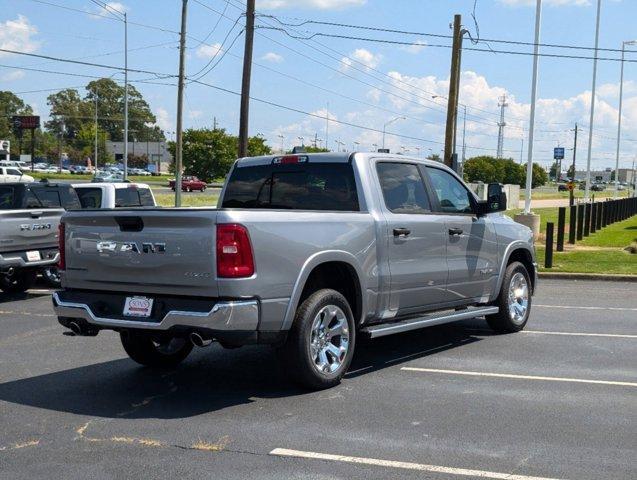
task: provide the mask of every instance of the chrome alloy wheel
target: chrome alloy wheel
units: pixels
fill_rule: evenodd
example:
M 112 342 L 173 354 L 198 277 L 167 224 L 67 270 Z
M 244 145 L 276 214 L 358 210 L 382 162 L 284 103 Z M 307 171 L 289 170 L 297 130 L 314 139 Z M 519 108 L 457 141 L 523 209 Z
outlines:
M 334 305 L 327 305 L 320 310 L 315 317 L 312 324 L 310 347 L 314 366 L 321 374 L 331 374 L 337 372 L 341 367 L 348 353 L 350 335 L 346 316 L 342 309 Z
M 519 324 L 523 322 L 527 314 L 529 299 L 529 290 L 526 278 L 521 272 L 515 273 L 510 282 L 508 294 L 508 305 L 510 318 L 514 323 Z

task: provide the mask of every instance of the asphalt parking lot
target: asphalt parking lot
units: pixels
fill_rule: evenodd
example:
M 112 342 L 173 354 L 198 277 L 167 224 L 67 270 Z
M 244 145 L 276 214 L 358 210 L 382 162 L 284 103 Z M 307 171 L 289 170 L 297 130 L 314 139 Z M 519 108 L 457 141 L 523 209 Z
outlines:
M 139 367 L 127 358 L 115 334 L 105 331 L 95 338 L 67 338 L 53 316 L 47 291 L 33 291 L 27 296 L 0 299 L 0 479 L 176 478 L 271 479 L 291 478 L 344 479 L 430 478 L 557 479 L 637 479 L 637 283 L 544 280 L 535 298 L 532 316 L 524 333 L 500 336 L 489 333 L 485 321 L 475 320 L 387 337 L 359 345 L 352 367 L 340 387 L 316 393 L 303 392 L 287 382 L 270 349 L 254 347 L 226 351 L 216 345 L 195 351 L 177 370 L 155 371 Z

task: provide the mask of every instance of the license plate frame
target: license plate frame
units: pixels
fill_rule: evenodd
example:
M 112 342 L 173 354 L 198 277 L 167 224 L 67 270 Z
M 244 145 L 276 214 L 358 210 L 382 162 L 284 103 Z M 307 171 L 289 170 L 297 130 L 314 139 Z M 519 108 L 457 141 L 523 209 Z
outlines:
M 26 257 L 28 262 L 33 262 L 42 260 L 41 253 L 37 250 L 33 251 L 26 251 Z
M 126 297 L 123 310 L 123 314 L 124 316 L 140 318 L 151 318 L 154 299 L 142 296 L 133 296 L 131 297 Z

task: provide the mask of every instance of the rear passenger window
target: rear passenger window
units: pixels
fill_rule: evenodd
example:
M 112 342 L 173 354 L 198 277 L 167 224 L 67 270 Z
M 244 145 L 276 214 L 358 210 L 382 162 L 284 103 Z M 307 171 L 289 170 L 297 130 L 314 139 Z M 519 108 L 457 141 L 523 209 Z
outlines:
M 233 171 L 226 187 L 222 208 L 250 208 L 339 211 L 359 211 L 357 191 L 351 163 L 300 163 L 298 164 L 274 164 L 236 167 Z
M 77 188 L 76 191 L 83 209 L 94 208 L 100 208 L 102 203 L 102 188 Z
M 431 207 L 425 190 L 423 181 L 417 166 L 413 164 L 390 162 L 379 162 L 377 165 L 377 170 L 384 199 L 387 209 L 394 213 L 409 214 L 418 214 L 431 212 Z

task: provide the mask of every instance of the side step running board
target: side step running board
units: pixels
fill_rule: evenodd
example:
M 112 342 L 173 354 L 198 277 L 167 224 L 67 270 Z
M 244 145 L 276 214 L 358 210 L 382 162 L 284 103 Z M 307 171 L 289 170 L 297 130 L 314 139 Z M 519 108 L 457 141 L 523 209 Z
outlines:
M 362 333 L 366 335 L 370 338 L 376 338 L 389 335 L 418 329 L 431 326 L 453 322 L 498 313 L 499 308 L 495 306 L 477 307 L 469 308 L 457 311 L 436 312 L 419 317 L 411 318 L 393 323 L 370 326 L 362 329 Z

